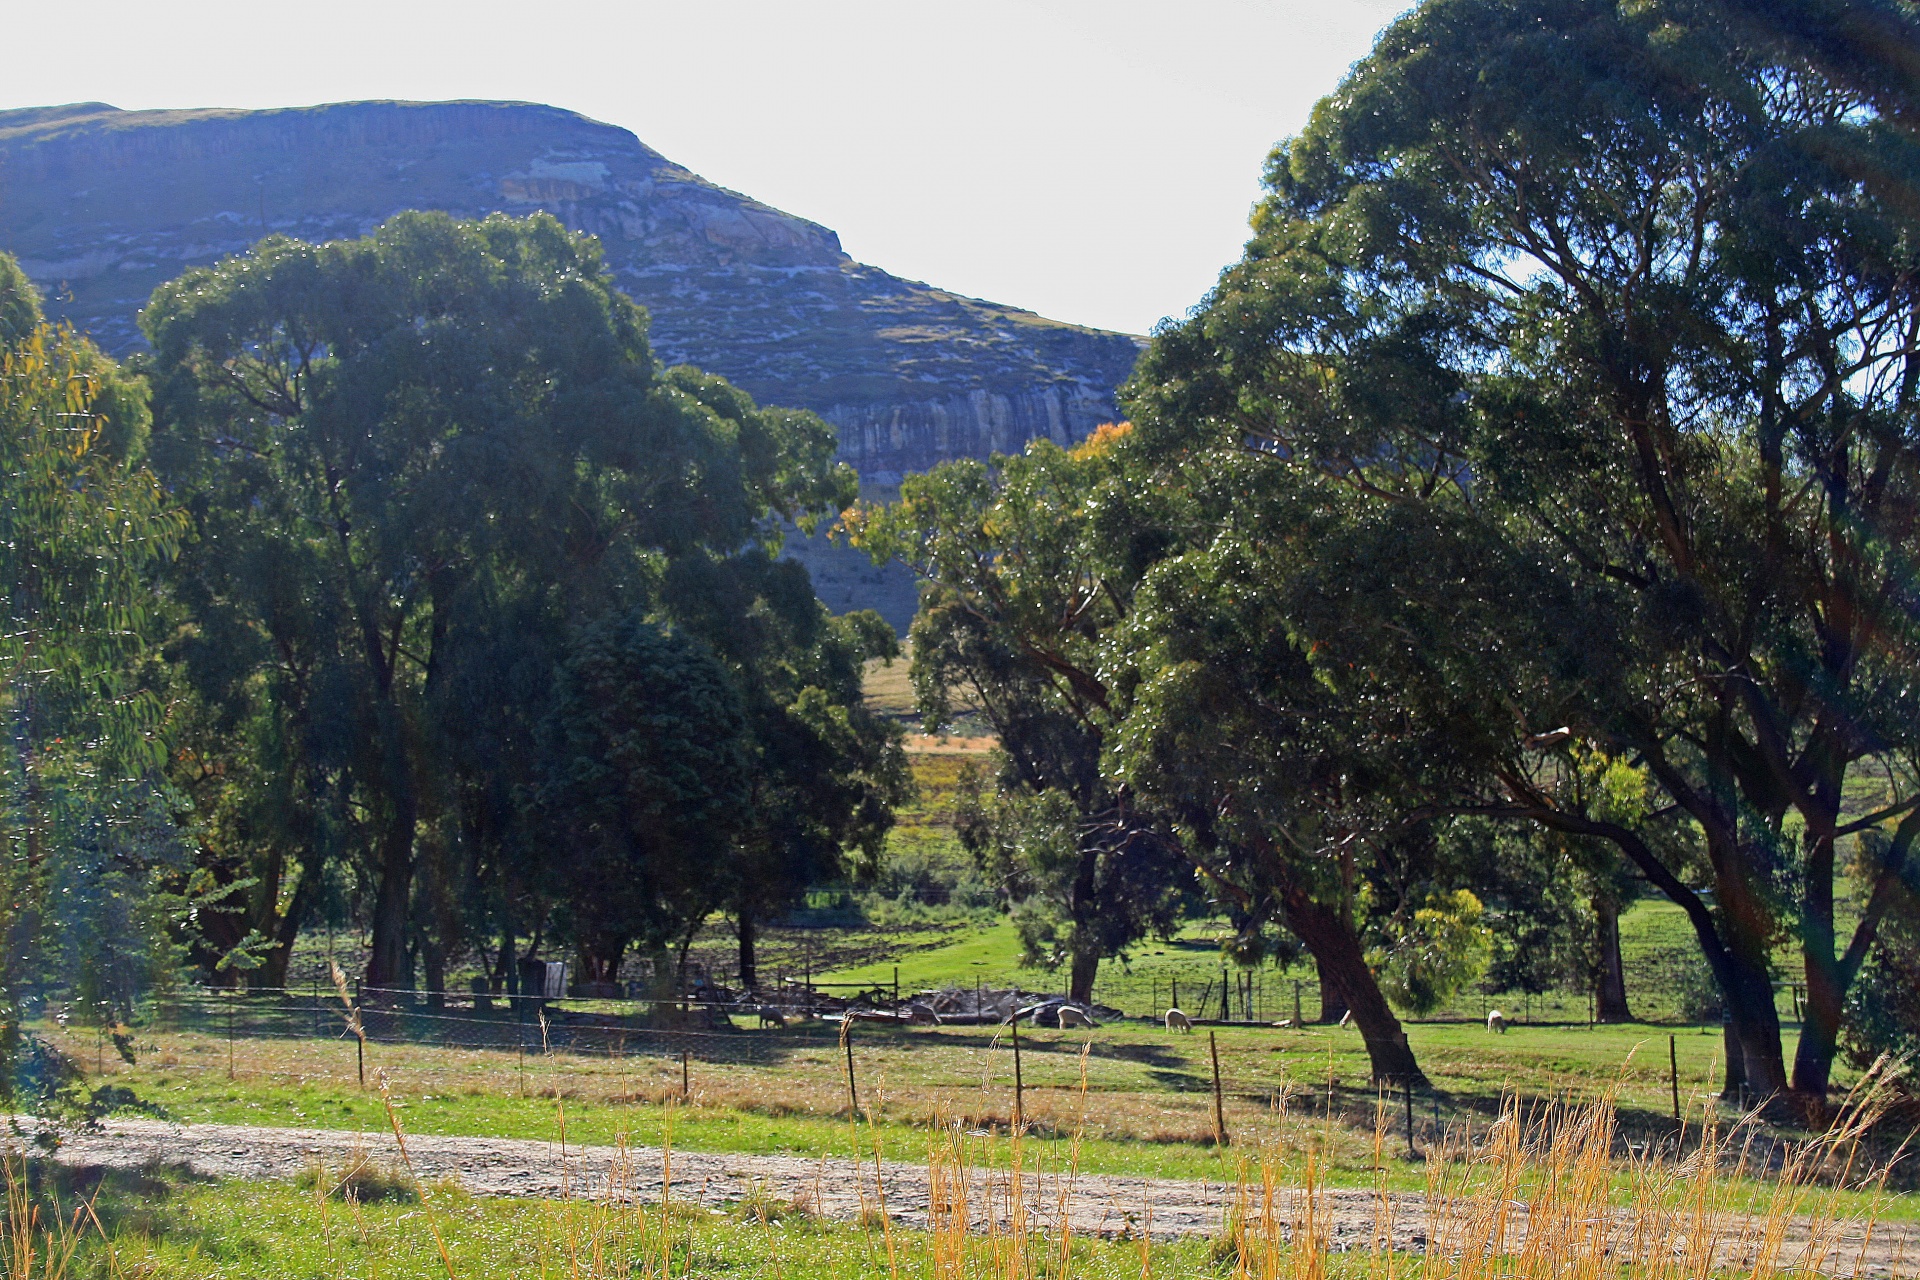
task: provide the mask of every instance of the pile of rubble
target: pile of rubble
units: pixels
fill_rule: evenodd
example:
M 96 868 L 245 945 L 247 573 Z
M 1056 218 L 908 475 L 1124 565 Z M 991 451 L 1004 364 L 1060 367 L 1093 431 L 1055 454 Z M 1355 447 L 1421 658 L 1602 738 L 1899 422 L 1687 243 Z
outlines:
M 1123 1016 L 1119 1010 L 1087 1002 L 1072 1001 L 1056 993 L 1038 993 L 1015 988 L 948 988 L 936 991 L 922 991 L 905 1001 L 900 1013 L 907 1015 L 905 1020 L 957 1025 L 1005 1024 L 1016 1017 L 1043 1026 L 1094 1025 Z

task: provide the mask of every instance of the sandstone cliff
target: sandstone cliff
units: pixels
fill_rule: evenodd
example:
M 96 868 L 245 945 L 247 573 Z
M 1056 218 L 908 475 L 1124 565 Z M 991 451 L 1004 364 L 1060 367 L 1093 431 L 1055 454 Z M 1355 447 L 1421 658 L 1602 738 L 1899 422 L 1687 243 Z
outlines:
M 850 260 L 832 231 L 711 184 L 646 147 L 628 132 L 559 109 L 531 104 L 366 102 L 277 111 L 122 111 L 98 103 L 0 113 L 0 242 L 49 293 L 51 309 L 118 351 L 138 345 L 135 315 L 155 286 L 188 267 L 242 251 L 266 230 L 317 240 L 359 235 L 402 208 L 443 209 L 463 216 L 544 209 L 601 238 L 618 284 L 652 312 L 655 350 L 668 362 L 690 362 L 727 376 L 764 402 L 813 408 L 839 427 L 844 457 L 882 486 L 946 458 L 1013 450 L 1036 436 L 1070 443 L 1113 415 L 1113 393 L 1139 350 L 1134 338 L 1052 322 L 1029 312 L 946 293 Z

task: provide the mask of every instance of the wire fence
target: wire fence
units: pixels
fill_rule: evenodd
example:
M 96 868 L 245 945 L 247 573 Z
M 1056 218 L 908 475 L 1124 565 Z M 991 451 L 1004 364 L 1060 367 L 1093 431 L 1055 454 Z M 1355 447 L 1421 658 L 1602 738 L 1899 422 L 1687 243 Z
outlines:
M 1146 1112 L 1140 1134 L 1150 1140 L 1200 1140 L 1232 1119 L 1270 1111 L 1289 1099 L 1311 1110 L 1377 1106 L 1395 1097 L 1424 1131 L 1498 1102 L 1499 1082 L 1458 1095 L 1369 1078 L 1357 1034 L 1336 1053 L 1325 1038 L 1297 1038 L 1264 1023 L 1271 1035 L 1214 1037 L 1203 1023 L 1191 1036 L 1135 1022 L 1097 1037 L 1017 1026 L 984 1017 L 954 1033 L 922 1038 L 903 1027 L 864 1024 L 857 1006 L 850 1026 L 805 1014 L 829 998 L 796 989 L 784 1005 L 708 1006 L 675 1000 L 565 1001 L 499 997 L 430 1003 L 418 992 L 361 990 L 356 1000 L 323 990 L 251 990 L 192 988 L 144 1007 L 131 1031 L 150 1053 L 167 1037 L 199 1037 L 183 1056 L 179 1039 L 170 1041 L 168 1067 L 241 1076 L 286 1074 L 367 1082 L 371 1070 L 399 1066 L 438 1073 L 558 1070 L 567 1056 L 631 1089 L 635 1067 L 686 1093 L 703 1067 L 769 1068 L 726 1077 L 736 1101 L 758 1106 L 774 1088 L 834 1096 L 844 1080 L 851 1096 L 855 1072 L 888 1071 L 895 1084 L 963 1099 L 978 1123 L 1018 1123 L 1091 1093 L 1097 1105 Z M 1634 1072 L 1637 1109 L 1655 1118 L 1669 1109 L 1696 1115 L 1714 1087 L 1717 1037 L 1688 1037 L 1685 1069 L 1664 1051 L 1641 1058 Z M 103 1069 L 114 1060 L 108 1029 L 68 1018 L 68 1048 L 91 1048 Z M 1153 1099 L 1190 1098 L 1185 1116 L 1159 1116 Z M 482 1055 L 423 1059 L 414 1050 L 470 1050 Z

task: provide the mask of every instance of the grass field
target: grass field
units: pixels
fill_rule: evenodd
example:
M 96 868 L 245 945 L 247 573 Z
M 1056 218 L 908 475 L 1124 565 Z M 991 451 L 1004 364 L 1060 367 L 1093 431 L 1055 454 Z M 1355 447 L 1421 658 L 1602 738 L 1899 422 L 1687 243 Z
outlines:
M 46 1187 L 47 1207 L 71 1208 L 86 1198 L 100 1217 L 100 1230 L 76 1231 L 71 1271 L 80 1275 L 281 1280 L 285 1277 L 380 1277 L 384 1280 L 446 1280 L 448 1275 L 569 1277 L 720 1275 L 805 1280 L 929 1273 L 936 1241 L 925 1231 L 882 1232 L 854 1224 L 822 1222 L 785 1204 L 746 1205 L 729 1215 L 686 1206 L 645 1212 L 582 1201 L 562 1203 L 475 1199 L 452 1188 L 429 1188 L 426 1201 L 341 1202 L 289 1185 L 210 1184 L 163 1170 Z M 1071 1244 L 1072 1271 L 1093 1280 L 1141 1275 L 1142 1244 L 1083 1239 Z M 1151 1260 L 1163 1274 L 1204 1270 L 1209 1242 L 1151 1245 Z M 61 1274 L 43 1254 L 44 1280 Z
M 1218 1154 L 1214 1174 L 1238 1190 L 1215 1235 L 1172 1244 L 1090 1239 L 1037 1229 L 1011 1171 L 1085 1172 L 1080 1150 L 1056 1143 L 964 1138 L 955 1127 L 926 1128 L 919 1144 L 932 1181 L 927 1229 L 906 1229 L 874 1204 L 854 1223 L 822 1223 L 805 1206 L 752 1191 L 725 1210 L 672 1200 L 636 1205 L 579 1197 L 553 1202 L 473 1199 L 455 1183 L 418 1184 L 397 1164 L 358 1178 L 318 1164 L 291 1184 L 211 1184 L 164 1165 L 122 1174 L 9 1164 L 5 1275 L 21 1277 L 341 1277 L 526 1275 L 661 1280 L 676 1274 L 769 1277 L 1003 1277 L 1007 1280 L 1214 1275 L 1367 1280 L 1536 1280 L 1781 1275 L 1790 1239 L 1808 1239 L 1838 1274 L 1871 1243 L 1842 1243 L 1847 1221 L 1876 1223 L 1880 1237 L 1904 1231 L 1909 1208 L 1872 1184 L 1839 1193 L 1806 1186 L 1809 1163 L 1765 1184 L 1728 1172 L 1752 1155 L 1736 1132 L 1679 1165 L 1652 1153 L 1620 1154 L 1605 1098 L 1549 1115 L 1515 1105 L 1471 1133 L 1459 1126 L 1415 1162 L 1395 1153 L 1388 1112 L 1372 1133 L 1373 1191 L 1424 1190 L 1399 1210 L 1374 1197 L 1372 1245 L 1332 1255 L 1325 1198 L 1338 1120 L 1296 1114 L 1293 1128 Z M 1807 1153 L 1820 1167 L 1845 1167 L 1851 1150 L 1843 1143 Z M 865 1155 L 860 1125 L 841 1123 L 844 1149 Z M 1715 1266 L 1716 1240 L 1743 1256 L 1737 1265 Z M 1415 1235 L 1389 1215 L 1412 1210 L 1425 1213 Z M 1524 1237 L 1505 1223 L 1518 1203 L 1528 1205 Z M 1899 1249 L 1871 1270 L 1903 1275 Z M 425 1114 L 412 1106 L 399 1111 L 416 1133 Z M 579 1109 L 562 1097 L 541 1101 L 555 1112 Z M 366 1198 L 335 1198 L 349 1185 Z
M 673 1106 L 675 1143 L 693 1150 L 848 1155 L 846 1059 L 834 1028 L 815 1025 L 675 1039 L 689 1050 L 685 1106 L 680 1060 L 667 1054 L 625 1058 L 372 1043 L 366 1052 L 370 1080 L 383 1075 L 406 1127 L 419 1133 L 549 1139 L 554 1133 L 556 1100 L 565 1104 L 569 1136 L 582 1143 L 661 1142 Z M 1229 1176 L 1236 1154 L 1214 1145 L 1209 1037 L 1121 1023 L 1085 1033 L 1035 1029 L 1021 1033 L 1023 1106 L 1036 1156 L 1061 1160 L 1071 1144 L 1084 1172 L 1201 1178 Z M 1474 1025 L 1415 1024 L 1409 1034 L 1434 1087 L 1415 1098 L 1416 1141 L 1433 1142 L 1452 1126 L 1490 1123 L 1506 1096 L 1583 1101 L 1611 1093 L 1623 1132 L 1642 1143 L 1671 1135 L 1668 1030 L 1649 1027 L 1517 1027 L 1499 1038 Z M 133 1066 L 99 1055 L 86 1035 L 51 1031 L 75 1057 L 102 1068 L 97 1081 L 125 1087 L 162 1114 L 177 1120 L 377 1130 L 386 1123 L 378 1096 L 358 1086 L 352 1041 L 238 1040 L 231 1045 L 214 1035 L 156 1035 Z M 1327 1179 L 1334 1185 L 1368 1185 L 1377 1174 L 1371 1134 L 1382 1097 L 1369 1083 L 1364 1048 L 1353 1030 L 1220 1028 L 1217 1034 L 1227 1128 L 1238 1144 L 1288 1143 L 1308 1116 L 1338 1120 L 1321 1135 Z M 1005 1132 L 1014 1114 L 1012 1041 L 998 1028 L 904 1028 L 861 1023 L 853 1032 L 856 1084 L 880 1148 L 889 1159 L 919 1160 L 940 1116 L 982 1131 Z M 1708 1113 L 1718 1080 L 1720 1036 L 1693 1032 L 1673 1035 L 1683 1112 L 1694 1127 Z M 1402 1170 L 1394 1185 L 1417 1185 L 1418 1171 Z

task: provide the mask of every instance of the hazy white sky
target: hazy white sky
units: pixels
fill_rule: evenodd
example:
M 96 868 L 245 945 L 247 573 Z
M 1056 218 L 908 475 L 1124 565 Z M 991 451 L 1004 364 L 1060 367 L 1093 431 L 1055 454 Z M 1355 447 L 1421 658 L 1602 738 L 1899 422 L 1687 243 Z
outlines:
M 100 99 L 124 108 L 212 106 L 271 107 L 368 98 L 493 98 L 546 102 L 629 128 L 653 148 L 710 179 L 837 230 L 851 255 L 908 277 L 1077 322 L 1137 332 L 1192 305 L 1239 250 L 1266 149 L 1296 130 L 1404 0 L 945 0 L 517 3 L 336 0 L 304 5 L 217 0 L 0 0 L 0 26 L 12 51 L 0 89 L 0 108 Z

